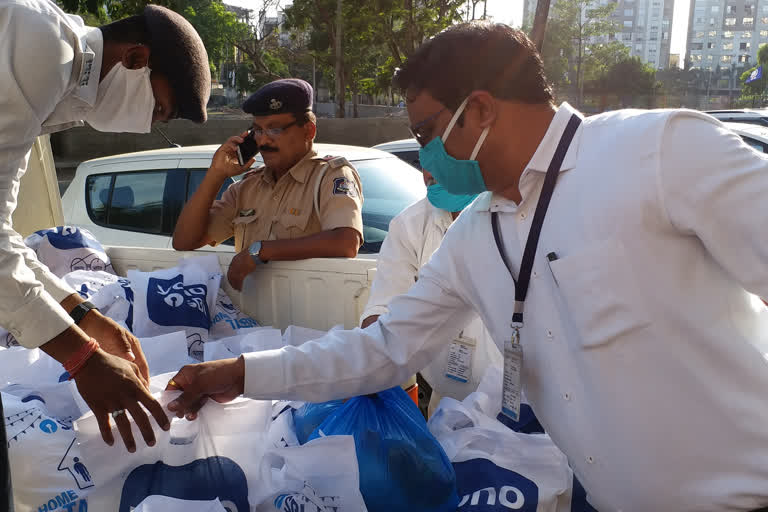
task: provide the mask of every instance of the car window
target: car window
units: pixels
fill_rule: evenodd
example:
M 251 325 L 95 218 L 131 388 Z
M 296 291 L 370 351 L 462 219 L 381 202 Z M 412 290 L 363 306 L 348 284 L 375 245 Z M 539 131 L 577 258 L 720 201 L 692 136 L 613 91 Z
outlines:
M 150 172 L 127 173 L 116 175 L 109 206 L 108 223 L 113 226 L 119 226 L 136 229 L 152 233 L 162 233 L 163 207 L 163 201 L 168 171 L 154 171 Z
M 763 153 L 766 152 L 766 148 L 764 144 L 761 142 L 752 138 L 746 136 L 742 136 L 742 139 L 750 146 L 759 152 Z
M 175 169 L 102 174 L 89 176 L 86 180 L 86 209 L 91 220 L 98 225 L 118 229 L 148 233 L 170 235 L 172 231 L 172 223 L 183 197 L 186 173 Z
M 188 201 L 192 196 L 204 179 L 207 169 L 191 169 L 189 172 L 189 179 L 187 189 L 186 200 Z M 219 190 L 216 199 L 221 199 L 224 192 L 234 181 L 232 178 L 227 178 Z
M 108 174 L 106 175 L 96 175 L 88 176 L 86 184 L 86 190 L 87 208 L 89 216 L 96 224 L 106 224 L 107 220 L 107 211 L 109 196 L 114 175 Z
M 402 150 L 400 151 L 392 151 L 392 155 L 393 154 L 405 162 L 411 165 L 417 169 L 421 171 L 421 167 L 419 157 L 419 150 Z
M 404 209 L 411 204 L 423 198 L 426 192 L 421 173 L 397 158 L 378 158 L 367 160 L 357 160 L 352 162 L 359 174 L 362 182 L 364 200 L 362 214 L 363 219 L 365 244 L 360 249 L 360 253 L 378 253 L 382 243 L 388 231 L 390 221 Z

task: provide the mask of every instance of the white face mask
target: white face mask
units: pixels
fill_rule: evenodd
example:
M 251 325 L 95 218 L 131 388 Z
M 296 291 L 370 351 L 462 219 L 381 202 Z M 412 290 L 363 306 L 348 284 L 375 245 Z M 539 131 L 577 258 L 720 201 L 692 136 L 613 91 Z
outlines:
M 124 67 L 121 63 L 117 63 L 99 84 L 97 98 L 94 108 L 86 114 L 85 119 L 91 127 L 99 131 L 114 132 L 148 133 L 151 129 L 152 119 L 155 105 L 155 101 L 150 80 L 151 69 L 147 67 L 134 70 Z

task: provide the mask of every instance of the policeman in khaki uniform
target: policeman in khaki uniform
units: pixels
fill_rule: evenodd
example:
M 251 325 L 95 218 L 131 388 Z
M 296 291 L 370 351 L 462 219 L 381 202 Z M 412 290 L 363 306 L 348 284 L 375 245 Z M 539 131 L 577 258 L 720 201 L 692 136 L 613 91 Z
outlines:
M 316 117 L 311 111 L 313 92 L 311 86 L 303 80 L 285 79 L 267 84 L 247 99 L 242 108 L 253 116 L 253 127 L 247 132 L 231 138 L 218 149 L 202 183 L 183 209 L 174 233 L 173 245 L 176 250 L 193 250 L 209 244 L 216 245 L 234 236 L 237 254 L 231 263 L 228 278 L 233 287 L 239 290 L 246 275 L 268 261 L 282 261 L 324 257 L 355 257 L 362 242 L 362 189 L 358 174 L 344 157 L 318 156 L 313 146 L 316 130 Z M 215 198 L 224 181 L 249 169 L 254 159 L 241 166 L 238 161 L 237 148 L 248 137 L 253 137 L 259 146 L 265 166 L 245 174 L 242 180 L 230 186 L 219 201 Z

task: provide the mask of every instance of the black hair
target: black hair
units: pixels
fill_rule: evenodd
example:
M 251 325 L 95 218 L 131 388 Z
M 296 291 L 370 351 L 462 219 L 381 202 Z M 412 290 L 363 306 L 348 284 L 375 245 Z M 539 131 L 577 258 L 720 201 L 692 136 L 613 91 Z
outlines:
M 104 42 L 139 44 L 148 45 L 150 40 L 149 33 L 143 15 L 137 15 L 122 19 L 100 27 Z
M 479 22 L 455 24 L 421 45 L 395 73 L 393 82 L 408 98 L 425 91 L 454 112 L 466 97 L 474 90 L 485 90 L 500 100 L 513 100 L 531 104 L 548 103 L 553 102 L 552 90 L 545 77 L 542 60 L 532 41 L 521 31 L 501 23 Z

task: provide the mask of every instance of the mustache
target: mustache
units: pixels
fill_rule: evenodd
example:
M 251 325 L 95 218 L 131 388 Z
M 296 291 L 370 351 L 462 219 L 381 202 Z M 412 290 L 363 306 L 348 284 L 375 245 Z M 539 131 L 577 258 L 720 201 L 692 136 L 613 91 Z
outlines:
M 259 149 L 262 152 L 277 152 L 278 150 L 279 149 L 269 146 L 260 146 Z

